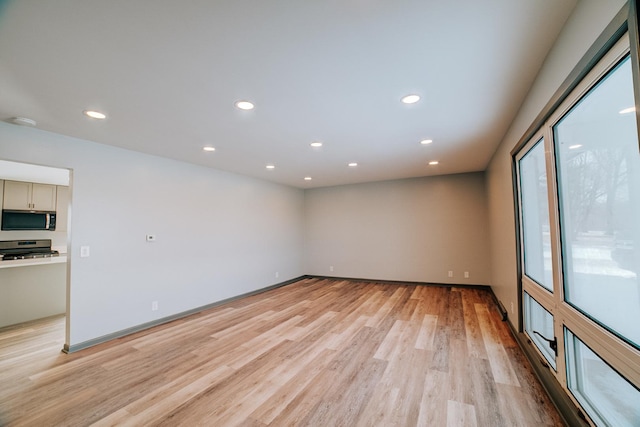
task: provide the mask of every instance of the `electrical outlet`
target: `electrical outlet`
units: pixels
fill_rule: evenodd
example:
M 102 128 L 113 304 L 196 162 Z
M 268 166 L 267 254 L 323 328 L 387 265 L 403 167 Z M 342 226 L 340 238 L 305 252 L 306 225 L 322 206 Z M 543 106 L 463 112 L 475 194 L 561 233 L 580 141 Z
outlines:
M 453 277 L 453 271 L 449 270 L 448 273 L 448 277 L 451 278 Z
M 333 272 L 334 270 L 334 266 L 330 266 L 329 268 L 330 272 Z
M 514 304 L 512 301 L 510 304 L 511 312 L 514 316 L 515 314 L 514 308 Z
M 470 272 L 466 271 L 464 273 L 464 278 L 469 278 L 469 273 Z
M 80 249 L 80 257 L 89 257 L 90 255 L 90 247 L 88 246 L 81 246 Z
M 275 272 L 275 278 L 279 278 L 279 272 Z
M 152 301 L 151 308 L 152 311 L 157 311 L 158 309 L 158 301 Z

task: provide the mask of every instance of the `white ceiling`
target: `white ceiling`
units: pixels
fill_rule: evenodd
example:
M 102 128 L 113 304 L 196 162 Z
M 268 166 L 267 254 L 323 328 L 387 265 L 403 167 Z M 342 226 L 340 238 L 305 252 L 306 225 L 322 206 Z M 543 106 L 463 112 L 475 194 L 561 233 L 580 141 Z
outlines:
M 21 115 L 36 120 L 40 129 L 261 178 L 301 188 L 484 170 L 521 104 L 544 59 L 577 0 L 270 0 L 173 0 L 58 0 L 54 1 L 0 0 L 0 121 Z M 81 113 L 87 109 L 103 110 L 109 117 L 104 121 L 89 119 Z M 252 100 L 257 108 L 247 112 L 234 107 L 235 100 Z M 403 105 L 399 98 L 413 92 L 423 97 L 417 104 Z M 212 154 L 201 151 L 204 144 L 217 148 Z M 323 141 L 323 148 L 311 149 L 311 141 Z M 418 142 L 426 137 L 435 141 L 424 147 Z M 358 168 L 347 168 L 347 162 L 359 162 Z M 439 160 L 439 166 L 428 166 L 430 160 Z M 273 170 L 264 169 L 269 162 L 277 167 Z

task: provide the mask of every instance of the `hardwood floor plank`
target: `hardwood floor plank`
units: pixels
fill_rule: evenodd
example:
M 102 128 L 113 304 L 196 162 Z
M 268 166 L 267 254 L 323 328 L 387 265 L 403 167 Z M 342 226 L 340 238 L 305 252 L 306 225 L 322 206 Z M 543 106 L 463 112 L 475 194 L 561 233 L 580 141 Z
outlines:
M 403 297 L 405 290 L 401 288 L 397 288 L 391 297 L 384 302 L 384 303 L 369 320 L 365 326 L 372 327 L 377 327 L 392 311 L 396 305 Z
M 469 358 L 469 382 L 471 402 L 475 406 L 477 422 L 479 426 L 505 427 L 510 427 L 514 424 L 507 423 L 504 415 L 502 414 L 499 403 L 499 395 L 497 389 L 497 385 L 494 380 L 490 364 L 488 359 L 476 358 Z
M 417 425 L 421 427 L 446 426 L 447 418 L 448 400 L 446 395 L 442 390 L 448 390 L 449 384 L 449 378 L 447 374 L 438 370 L 430 369 L 425 377 L 424 382 L 423 394 L 420 404 L 419 416 Z
M 401 334 L 406 326 L 406 322 L 401 320 L 397 320 L 393 326 L 387 334 L 374 355 L 374 358 L 382 360 L 389 360 L 392 353 L 397 343 L 400 339 Z
M 329 279 L 306 278 L 290 285 L 248 297 L 72 354 L 61 354 L 64 331 L 64 318 L 56 318 L 0 329 L 0 423 L 3 427 L 26 426 L 190 426 L 199 425 L 264 427 L 269 426 L 487 426 L 562 426 L 560 418 L 494 307 L 491 294 L 480 289 L 457 288 Z
M 324 371 L 335 355 L 335 351 L 323 349 L 319 354 L 304 367 L 304 372 L 299 372 L 285 384 L 272 394 L 269 400 L 263 403 L 250 414 L 250 418 L 261 422 L 267 425 L 271 424 L 273 421 L 302 391 Z
M 303 316 L 295 316 L 276 326 L 269 331 L 254 338 L 242 344 L 238 351 L 238 355 L 229 365 L 235 369 L 239 369 L 246 364 L 250 362 L 286 340 L 285 336 L 290 328 L 300 322 Z
M 448 399 L 463 404 L 472 404 L 471 394 L 471 390 L 469 382 L 469 358 L 466 344 L 466 340 L 457 338 L 450 341 L 450 356 L 453 360 L 449 365 L 449 384 Z
M 490 316 L 489 310 L 486 304 L 475 304 L 475 308 L 483 338 L 492 370 L 495 382 L 519 387 L 520 384 L 515 373 L 505 350 L 501 343 L 501 340 L 493 323 Z
M 429 363 L 428 353 L 411 347 L 410 345 L 405 345 L 406 351 L 400 352 L 396 352 L 385 372 L 382 383 L 386 385 L 385 390 L 399 390 L 394 406 L 387 416 L 388 422 L 386 425 L 416 425 L 418 421 L 419 417 L 424 386 L 423 378 L 427 375 Z
M 354 321 L 349 323 L 348 327 L 341 327 L 337 329 L 342 332 L 337 332 L 333 331 L 318 342 L 319 345 L 332 350 L 342 350 L 349 345 L 354 336 L 364 327 L 369 319 L 369 317 L 361 316 Z
M 448 306 L 449 322 L 450 339 L 455 340 L 466 340 L 465 322 L 462 298 L 462 293 L 459 291 L 453 291 L 449 293 L 449 304 Z
M 451 332 L 449 325 L 449 289 L 444 289 L 436 293 L 435 303 L 438 304 L 434 307 L 438 318 L 433 343 L 433 354 L 431 368 L 444 372 L 448 372 L 450 359 L 449 355 Z
M 221 381 L 214 384 L 195 398 L 177 407 L 170 407 L 165 418 L 151 425 L 166 426 L 180 425 L 189 426 L 201 424 L 203 420 L 214 420 L 218 421 L 227 410 L 242 400 L 244 396 L 265 380 L 272 371 L 282 364 L 282 356 L 291 342 L 283 342 L 263 353 L 232 374 L 227 376 Z
M 326 389 L 322 397 L 308 414 L 301 421 L 300 425 L 312 426 L 329 425 L 354 425 L 364 409 L 383 373 L 387 363 L 370 357 L 363 360 L 357 355 L 362 351 L 370 355 L 381 337 L 376 338 L 377 331 L 372 328 L 364 327 L 354 337 L 350 346 L 341 352 L 324 371 L 334 371 L 334 380 Z
M 236 371 L 226 366 L 203 366 L 189 378 L 181 378 L 155 390 L 151 393 L 115 412 L 92 425 L 96 427 L 119 426 L 137 426 L 150 424 L 166 415 L 169 408 L 177 407 L 190 401 L 220 381 L 233 374 Z
M 467 346 L 470 357 L 482 358 L 487 359 L 488 357 L 475 309 L 475 304 L 479 302 L 479 298 L 474 298 L 475 293 L 463 292 L 462 305 L 463 303 L 463 313 Z
M 447 406 L 447 427 L 475 427 L 477 426 L 474 406 L 450 400 L 449 399 Z
M 546 405 L 552 405 L 550 398 L 544 391 L 533 372 L 529 367 L 527 359 L 520 349 L 516 347 L 510 347 L 505 349 L 513 363 L 514 369 L 521 385 L 520 393 L 517 397 L 525 403 L 529 410 L 531 419 L 538 421 L 540 425 L 551 426 L 558 426 L 563 424 L 558 418 L 558 414 L 544 410 Z
M 415 346 L 416 349 L 429 350 L 433 350 L 434 346 L 434 339 L 437 325 L 438 321 L 438 317 L 434 315 L 425 314 L 421 324 L 420 331 L 417 338 Z

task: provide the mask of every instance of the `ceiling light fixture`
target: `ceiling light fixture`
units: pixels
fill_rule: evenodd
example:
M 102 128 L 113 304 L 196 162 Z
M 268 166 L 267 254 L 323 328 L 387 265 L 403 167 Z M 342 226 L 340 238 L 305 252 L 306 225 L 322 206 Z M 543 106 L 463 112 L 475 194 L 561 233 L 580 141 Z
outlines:
M 424 139 L 420 141 L 420 144 L 425 145 L 431 144 L 434 141 L 430 139 Z
M 574 144 L 576 145 L 572 145 L 568 147 L 568 148 L 572 150 L 575 149 L 582 147 L 582 144 Z
M 203 150 L 208 152 L 212 152 L 216 150 L 215 147 L 209 146 L 205 146 L 204 145 Z
M 439 161 L 431 161 L 430 160 L 429 165 L 438 165 L 439 163 Z
M 402 103 L 407 104 L 413 104 L 419 101 L 420 100 L 420 96 L 416 94 L 411 94 L 404 96 L 401 100 Z
M 23 117 L 15 117 L 10 120 L 10 121 L 15 124 L 17 125 L 35 127 L 36 125 L 37 124 L 35 120 L 29 118 Z
M 92 110 L 85 110 L 83 113 L 87 116 L 91 118 L 97 119 L 101 120 L 106 118 L 106 114 L 103 113 L 98 111 Z
M 275 165 L 269 164 L 270 165 L 266 165 L 266 169 L 272 170 L 275 169 Z
M 619 114 L 626 114 L 631 113 L 636 111 L 635 105 L 634 107 L 632 107 L 626 108 L 620 111 L 619 110 Z
M 347 165 L 350 167 L 357 167 L 358 165 L 358 163 L 354 162 L 352 162 Z
M 317 141 L 315 142 L 310 143 L 310 146 L 316 148 L 322 147 L 324 143 Z
M 255 105 L 251 102 L 242 100 L 241 101 L 237 101 L 235 104 L 236 107 L 242 110 L 250 110 L 254 109 Z
M 313 178 L 308 176 L 303 179 L 306 181 L 311 181 L 312 179 Z

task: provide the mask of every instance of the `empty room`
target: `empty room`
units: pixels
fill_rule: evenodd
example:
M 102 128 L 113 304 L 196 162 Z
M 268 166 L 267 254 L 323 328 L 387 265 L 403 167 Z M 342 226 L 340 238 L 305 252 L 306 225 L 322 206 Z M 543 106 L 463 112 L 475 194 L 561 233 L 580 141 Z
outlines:
M 617 426 L 640 426 L 640 41 L 636 0 L 441 0 L 255 1 L 62 1 L 0 0 L 0 427 L 9 426 Z

